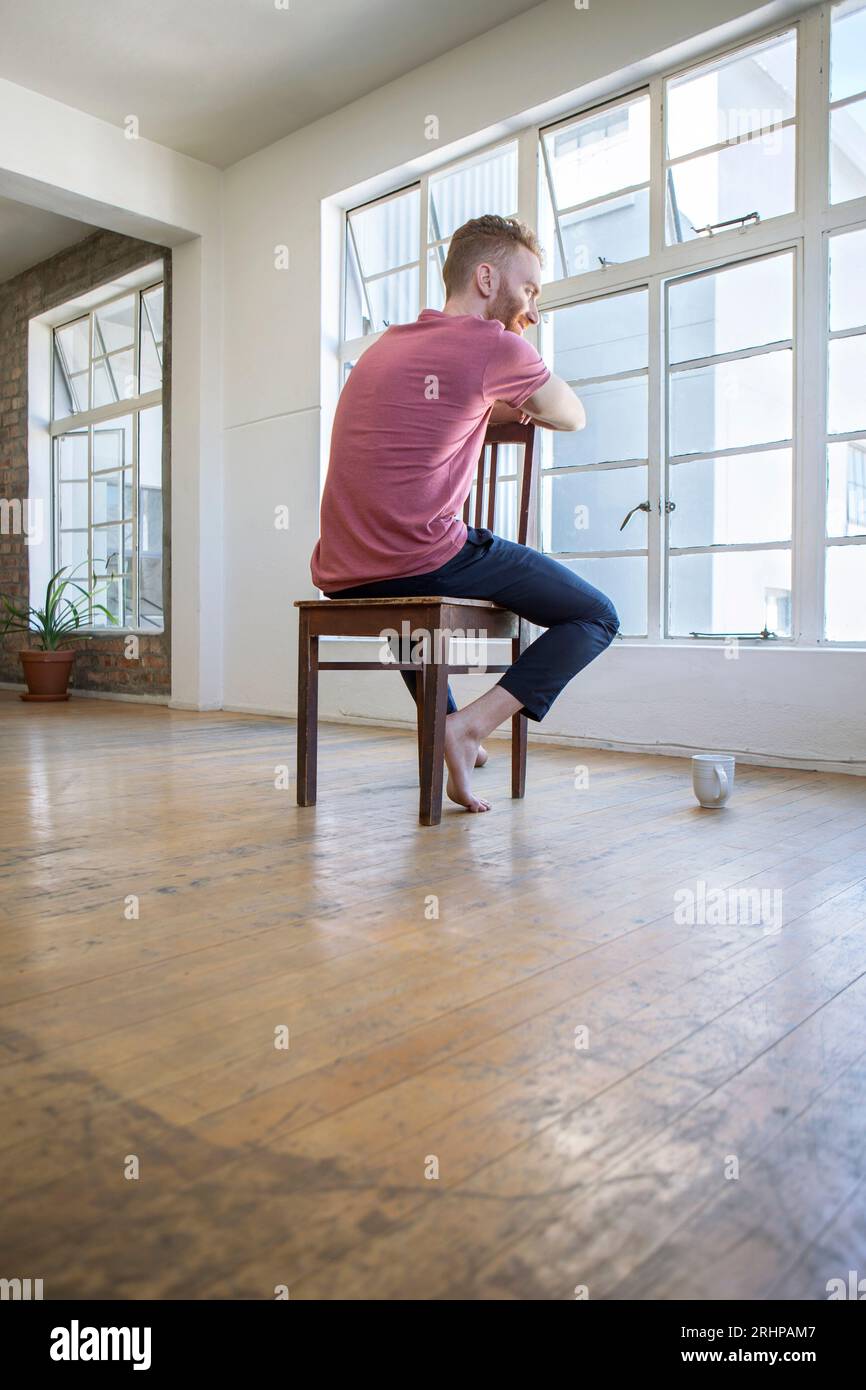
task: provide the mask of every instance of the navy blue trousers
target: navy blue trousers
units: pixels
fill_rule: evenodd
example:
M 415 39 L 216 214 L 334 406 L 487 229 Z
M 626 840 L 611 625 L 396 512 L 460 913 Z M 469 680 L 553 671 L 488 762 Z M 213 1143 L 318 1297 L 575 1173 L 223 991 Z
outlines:
M 486 599 L 507 608 L 530 623 L 548 629 L 528 646 L 497 683 L 521 702 L 525 716 L 539 722 L 567 683 L 610 645 L 619 628 L 619 617 L 610 599 L 563 564 L 531 548 L 505 540 L 487 529 L 468 527 L 466 542 L 456 556 L 439 568 L 426 574 L 380 581 L 327 593 L 327 598 L 441 596 Z M 416 699 L 416 674 L 400 672 L 411 694 Z M 448 711 L 458 708 L 449 686 Z

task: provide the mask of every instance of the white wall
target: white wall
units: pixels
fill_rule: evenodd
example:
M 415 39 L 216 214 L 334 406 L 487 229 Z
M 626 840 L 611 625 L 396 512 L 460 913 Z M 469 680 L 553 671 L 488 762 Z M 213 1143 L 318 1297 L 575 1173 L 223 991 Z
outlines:
M 225 172 L 225 217 L 226 621 L 224 699 L 228 707 L 294 713 L 297 627 L 291 600 L 314 596 L 307 563 L 318 533 L 317 501 L 322 457 L 326 458 L 334 384 L 326 370 L 335 329 L 337 203 L 346 206 L 412 179 L 427 167 L 526 125 L 528 111 L 543 119 L 697 53 L 807 8 L 802 2 L 756 8 L 733 0 L 667 0 L 651 6 L 608 0 L 577 12 L 570 0 L 552 1 L 237 164 Z M 537 732 L 573 742 L 672 751 L 725 748 L 761 760 L 866 771 L 865 652 L 742 647 L 738 660 L 727 660 L 722 646 L 616 644 L 569 686 Z M 414 710 L 396 674 L 333 673 L 321 677 L 321 717 L 409 723 Z M 273 533 L 273 505 L 293 502 L 290 534 Z M 492 678 L 457 679 L 458 700 L 480 693 Z M 439 115 L 441 138 L 432 153 L 423 127 L 427 114 Z M 274 250 L 284 243 L 290 250 L 289 270 L 274 269 Z M 341 644 L 340 657 L 367 656 L 363 648 Z
M 172 703 L 191 708 L 221 707 L 223 655 L 221 356 L 222 288 L 221 174 L 218 170 L 143 139 L 128 140 L 121 128 L 0 79 L 0 194 L 97 226 L 173 247 L 172 550 Z

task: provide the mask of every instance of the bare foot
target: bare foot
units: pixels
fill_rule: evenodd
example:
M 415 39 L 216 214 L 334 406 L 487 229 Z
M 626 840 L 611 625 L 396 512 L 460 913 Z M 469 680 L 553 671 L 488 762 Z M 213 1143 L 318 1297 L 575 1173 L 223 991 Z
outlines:
M 445 717 L 445 760 L 448 768 L 447 793 L 450 800 L 474 813 L 490 810 L 490 803 L 484 799 L 476 797 L 471 790 L 470 779 L 479 749 L 479 743 L 459 711 Z
M 475 768 L 481 768 L 485 766 L 489 759 L 489 755 L 486 749 L 481 745 L 479 745 L 474 764 Z

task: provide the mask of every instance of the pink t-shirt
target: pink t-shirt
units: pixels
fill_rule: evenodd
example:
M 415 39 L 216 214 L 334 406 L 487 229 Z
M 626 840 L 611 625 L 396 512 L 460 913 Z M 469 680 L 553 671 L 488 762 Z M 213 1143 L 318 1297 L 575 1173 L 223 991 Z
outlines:
M 391 326 L 358 360 L 340 394 L 333 424 L 329 467 L 321 505 L 321 534 L 311 560 L 313 582 L 325 592 L 386 579 L 427 573 L 446 563 L 463 547 L 467 530 L 459 514 L 470 491 L 493 403 L 500 399 L 517 409 L 550 377 L 550 370 L 530 343 L 497 320 L 425 309 L 414 323 Z

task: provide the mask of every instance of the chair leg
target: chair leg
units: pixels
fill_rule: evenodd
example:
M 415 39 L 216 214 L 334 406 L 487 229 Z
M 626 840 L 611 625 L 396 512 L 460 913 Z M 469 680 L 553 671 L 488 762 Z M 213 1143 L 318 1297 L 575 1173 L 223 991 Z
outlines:
M 297 766 L 296 797 L 298 806 L 315 806 L 317 790 L 317 718 L 318 696 L 318 636 L 310 634 L 308 617 L 302 613 L 300 622 L 298 676 Z
M 511 799 L 524 798 L 525 792 L 528 736 L 528 719 L 519 711 L 512 718 L 511 761 Z M 512 662 L 516 661 L 523 647 L 522 624 L 521 625 L 521 635 L 512 639 Z
M 432 662 L 426 667 L 423 679 L 423 693 L 422 738 L 420 772 L 420 804 L 419 817 L 421 825 L 430 826 L 439 824 L 441 820 L 443 789 L 444 742 L 449 668 L 447 663 Z
M 423 726 L 424 691 L 424 682 L 426 666 L 422 663 L 416 677 L 416 722 L 419 783 L 423 774 L 422 770 Z

